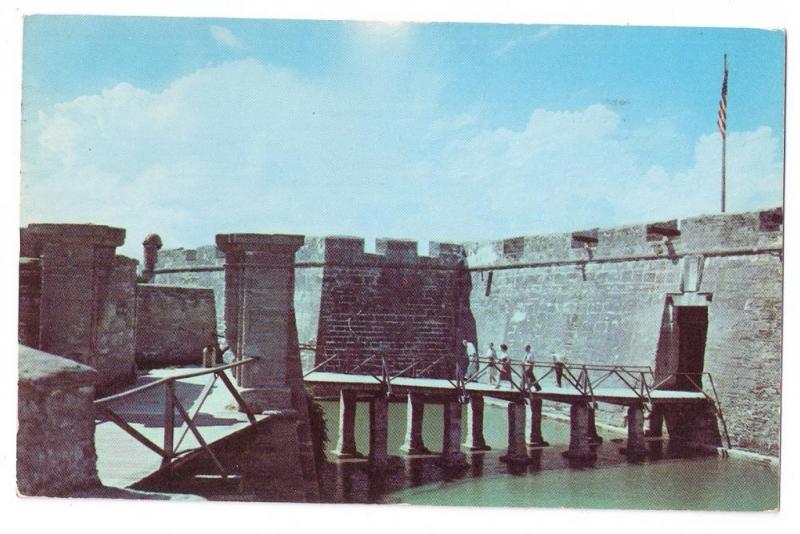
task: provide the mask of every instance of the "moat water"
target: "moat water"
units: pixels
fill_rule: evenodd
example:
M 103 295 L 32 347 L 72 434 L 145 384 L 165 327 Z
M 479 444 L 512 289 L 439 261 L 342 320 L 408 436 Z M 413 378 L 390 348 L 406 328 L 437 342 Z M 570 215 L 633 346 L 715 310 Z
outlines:
M 758 461 L 692 455 L 677 449 L 666 440 L 650 441 L 650 456 L 637 463 L 629 462 L 618 450 L 624 446 L 624 435 L 597 429 L 605 441 L 597 448 L 597 460 L 591 465 L 573 466 L 560 454 L 567 448 L 570 427 L 565 422 L 544 418 L 542 430 L 551 447 L 530 450 L 533 462 L 525 467 L 512 467 L 499 460 L 505 451 L 507 431 L 506 412 L 502 407 L 487 404 L 485 410 L 485 437 L 492 450 L 484 453 L 467 453 L 468 468 L 454 471 L 446 470 L 438 465 L 436 455 L 408 458 L 399 450 L 404 440 L 406 407 L 404 403 L 391 403 L 389 411 L 389 450 L 399 458 L 395 469 L 376 475 L 366 470 L 366 460 L 337 461 L 331 456 L 323 474 L 323 499 L 328 502 L 367 503 L 398 503 L 457 506 L 497 506 L 754 511 L 775 509 L 778 505 L 779 475 L 777 467 Z M 442 406 L 426 405 L 423 429 L 424 442 L 431 451 L 442 450 Z M 356 428 L 365 430 L 356 436 L 359 452 L 368 452 L 368 403 L 359 403 Z M 323 401 L 331 449 L 338 438 L 338 402 Z

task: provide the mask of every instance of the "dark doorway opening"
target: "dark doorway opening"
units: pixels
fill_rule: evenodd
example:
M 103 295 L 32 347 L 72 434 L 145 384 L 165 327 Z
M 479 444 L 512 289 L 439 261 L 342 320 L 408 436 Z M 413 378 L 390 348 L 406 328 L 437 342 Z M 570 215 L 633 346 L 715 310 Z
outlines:
M 708 322 L 708 306 L 703 306 L 677 306 L 678 336 L 679 334 L 677 375 L 675 385 L 677 390 L 697 391 L 702 389 L 702 374 L 704 367 L 704 359 Z

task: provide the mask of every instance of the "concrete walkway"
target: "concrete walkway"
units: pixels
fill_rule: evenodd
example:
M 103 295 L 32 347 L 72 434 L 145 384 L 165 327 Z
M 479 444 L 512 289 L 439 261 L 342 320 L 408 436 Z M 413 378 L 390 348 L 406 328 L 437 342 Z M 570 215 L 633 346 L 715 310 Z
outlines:
M 113 422 L 97 420 L 95 434 L 95 445 L 98 457 L 97 466 L 100 479 L 104 486 L 124 488 L 157 471 L 161 465 L 161 457 L 137 441 Z M 236 402 L 224 384 L 218 378 L 194 421 L 205 441 L 209 444 L 246 427 L 249 423 L 246 415 L 238 411 Z M 164 386 L 159 386 L 113 402 L 110 407 L 135 429 L 159 446 L 164 444 Z M 204 387 L 213 378 L 211 374 L 178 380 L 175 384 L 175 394 L 188 413 L 192 414 Z M 187 373 L 190 368 L 152 370 L 139 375 L 137 382 L 131 389 L 163 378 Z M 189 430 L 176 451 L 199 447 L 199 443 Z M 176 446 L 187 427 L 176 410 L 174 441 Z

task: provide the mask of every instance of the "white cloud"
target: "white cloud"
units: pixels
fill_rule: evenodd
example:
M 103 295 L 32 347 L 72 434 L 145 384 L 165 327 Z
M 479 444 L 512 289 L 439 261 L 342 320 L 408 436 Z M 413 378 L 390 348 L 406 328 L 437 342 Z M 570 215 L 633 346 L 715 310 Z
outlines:
M 218 25 L 211 25 L 209 28 L 209 32 L 216 42 L 222 45 L 232 49 L 238 50 L 244 48 L 241 42 L 228 28 Z
M 436 85 L 410 93 L 355 81 L 346 87 L 329 82 L 301 80 L 286 70 L 247 59 L 202 69 L 154 93 L 122 83 L 97 95 L 85 96 L 44 110 L 23 126 L 22 222 L 91 222 L 128 228 L 126 254 L 138 256 L 141 241 L 149 232 L 160 232 L 167 247 L 211 244 L 215 232 L 240 231 L 367 235 L 456 240 L 483 239 L 688 216 L 719 209 L 719 136 L 711 134 L 697 139 L 693 161 L 679 170 L 668 160 L 654 160 L 649 147 L 674 144 L 674 126 L 658 122 L 632 131 L 616 112 L 598 104 L 579 111 L 534 110 L 524 128 L 478 130 L 474 113 L 466 112 L 446 119 L 437 112 Z M 782 145 L 773 131 L 764 127 L 747 132 L 730 132 L 728 145 L 729 209 L 735 211 L 779 205 L 782 192 Z
M 474 234 L 481 238 L 566 230 L 599 225 L 621 224 L 688 216 L 718 211 L 720 190 L 720 140 L 717 134 L 704 135 L 696 141 L 694 157 L 690 167 L 671 172 L 649 159 L 651 151 L 641 149 L 643 130 L 627 130 L 617 113 L 597 103 L 579 112 L 556 112 L 538 109 L 532 113 L 526 127 L 519 131 L 498 128 L 453 141 L 443 155 L 428 172 L 444 177 L 442 194 L 432 198 L 465 198 L 457 192 L 477 190 L 481 194 L 471 195 L 461 211 L 482 222 L 481 226 L 473 225 Z M 728 142 L 728 211 L 742 211 L 780 205 L 782 198 L 782 157 L 780 139 L 766 126 L 753 131 L 729 133 Z M 656 123 L 649 126 L 647 146 L 674 143 L 675 131 L 670 125 Z M 470 224 L 464 219 L 443 217 L 432 226 L 447 227 L 453 232 Z

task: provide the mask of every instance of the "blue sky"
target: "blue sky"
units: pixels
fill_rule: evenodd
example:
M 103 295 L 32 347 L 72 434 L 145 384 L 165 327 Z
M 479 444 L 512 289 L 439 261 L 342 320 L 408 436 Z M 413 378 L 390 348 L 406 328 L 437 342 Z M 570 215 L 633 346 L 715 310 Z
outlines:
M 601 227 L 711 213 L 719 210 L 720 137 L 715 127 L 724 52 L 729 55 L 728 135 L 729 212 L 778 206 L 782 199 L 784 34 L 773 30 L 473 24 L 428 24 L 109 17 L 28 16 L 24 29 L 22 176 L 22 222 L 95 222 L 128 228 L 126 253 L 137 257 L 145 234 L 158 231 L 167 247 L 210 244 L 217 232 L 243 231 L 399 237 L 461 241 Z

